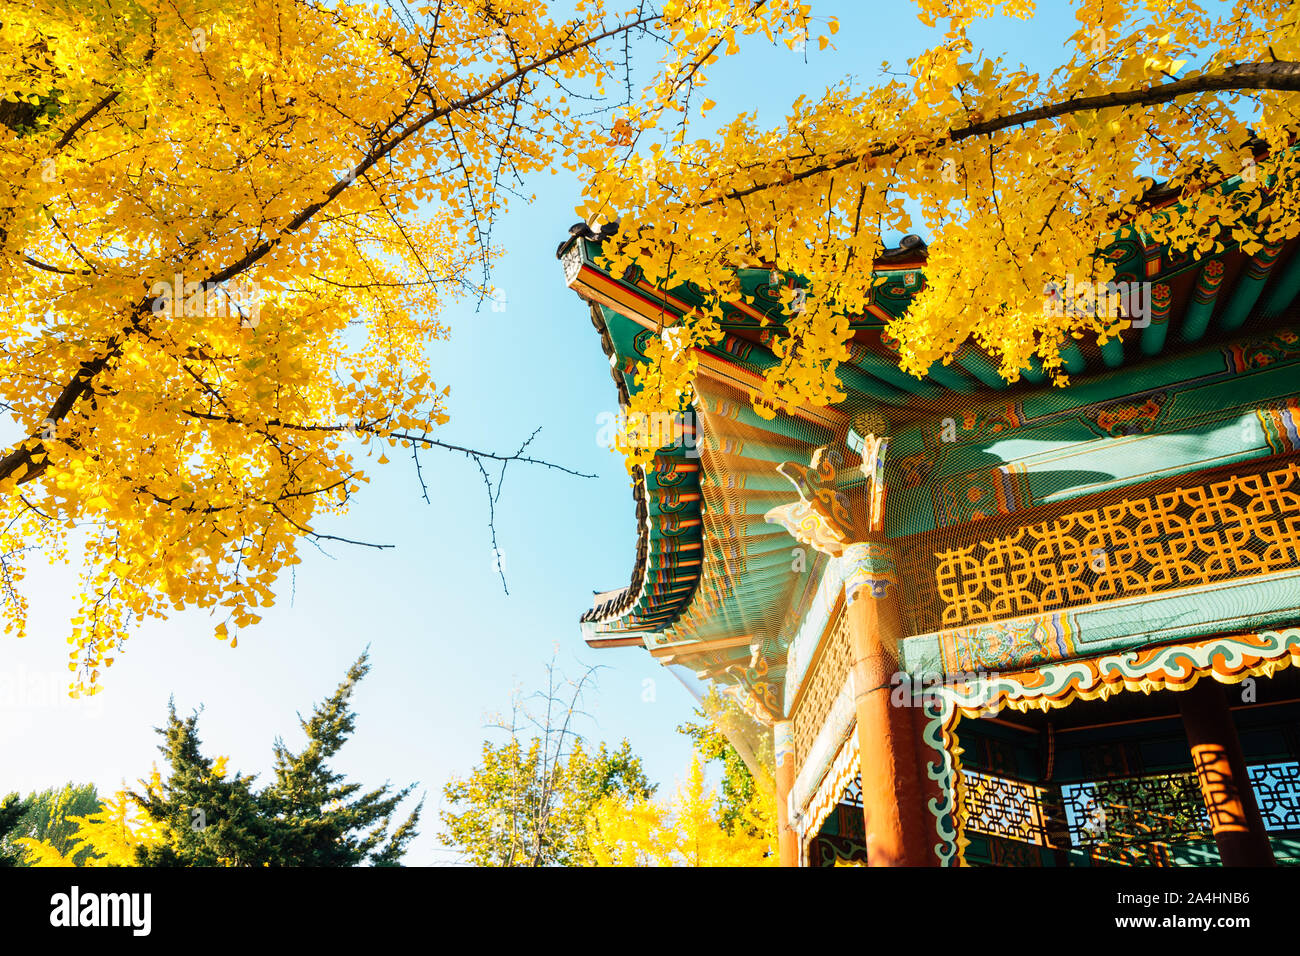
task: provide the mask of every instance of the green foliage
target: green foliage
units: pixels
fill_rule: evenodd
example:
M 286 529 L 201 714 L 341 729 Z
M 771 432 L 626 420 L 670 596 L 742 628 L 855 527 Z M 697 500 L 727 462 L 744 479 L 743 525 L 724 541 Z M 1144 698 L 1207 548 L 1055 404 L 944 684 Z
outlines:
M 21 838 L 32 838 L 48 843 L 60 853 L 71 858 L 80 866 L 90 854 L 89 847 L 81 846 L 74 851 L 72 844 L 78 828 L 69 818 L 91 815 L 103 808 L 94 784 L 75 784 L 70 782 L 59 788 L 51 788 L 29 795 L 22 803 L 22 811 L 7 829 L 0 819 L 0 857 L 22 861 L 25 855 L 13 842 Z M 16 865 L 27 865 L 25 861 Z
M 415 835 L 422 803 L 388 836 L 395 808 L 413 791 L 413 784 L 392 793 L 387 786 L 358 795 L 361 784 L 345 782 L 343 776 L 330 770 L 326 762 L 335 756 L 355 728 L 355 717 L 349 703 L 356 684 L 370 670 L 365 653 L 349 670 L 344 681 L 331 698 L 316 708 L 310 719 L 299 721 L 308 741 L 302 752 L 294 754 L 278 739 L 275 744 L 275 781 L 261 794 L 281 831 L 277 840 L 275 865 L 352 866 L 366 862 L 376 865 L 398 865 L 407 844 Z
M 274 781 L 261 790 L 254 789 L 254 776 L 239 774 L 227 777 L 223 763 L 203 756 L 197 730 L 198 714 L 180 720 L 172 705 L 166 726 L 159 729 L 170 774 L 134 796 L 151 820 L 166 824 L 170 838 L 159 845 L 140 847 L 137 862 L 149 866 L 319 866 L 398 865 L 407 845 L 416 834 L 421 805 L 389 834 L 395 807 L 412 792 L 410 786 L 392 793 L 387 785 L 360 795 L 361 784 L 347 782 L 327 765 L 353 732 L 356 720 L 349 704 L 356 684 L 369 671 L 368 654 L 361 655 L 331 698 L 316 707 L 310 719 L 300 721 L 308 741 L 300 753 L 291 752 L 278 738 L 274 745 Z
M 1095 781 L 1083 825 L 1089 840 L 1094 842 L 1093 852 L 1105 858 L 1124 861 L 1131 847 L 1214 839 L 1201 799 L 1197 777 L 1193 771 L 1153 777 Z
M 688 722 L 677 726 L 677 731 L 690 738 L 699 754 L 707 763 L 720 762 L 722 766 L 721 791 L 719 795 L 719 810 L 722 827 L 729 834 L 735 835 L 737 826 L 746 826 L 746 808 L 750 806 L 756 791 L 756 781 L 738 752 L 702 710 L 697 708 L 696 713 L 701 722 Z
M 9 840 L 23 835 L 19 828 L 19 824 L 27 809 L 27 804 L 20 797 L 15 791 L 0 800 L 0 868 L 21 866 L 22 854 L 9 846 Z
M 603 798 L 649 798 L 655 791 L 626 740 L 614 751 L 602 742 L 594 752 L 588 751 L 572 727 L 585 685 L 591 680 L 594 669 L 589 668 L 578 681 L 564 681 L 553 661 L 547 666 L 547 690 L 531 695 L 544 703 L 538 715 L 530 713 L 519 693 L 515 694 L 510 722 L 497 725 L 509 735 L 504 743 L 483 742 L 481 763 L 464 779 L 453 778 L 444 788 L 445 801 L 452 808 L 439 813 L 444 827 L 439 839 L 478 866 L 581 866 L 594 864 L 589 827 L 592 811 Z M 526 742 L 522 724 L 528 724 L 537 732 Z
M 691 739 L 696 750 L 707 763 L 719 762 L 722 767 L 721 790 L 719 797 L 719 813 L 723 830 L 735 836 L 739 827 L 747 836 L 758 836 L 751 823 L 752 814 L 749 810 L 759 789 L 754 770 L 746 760 L 746 755 L 761 772 L 770 775 L 772 771 L 769 740 L 760 745 L 758 739 L 767 735 L 754 732 L 760 729 L 732 701 L 720 695 L 715 687 L 710 689 L 696 710 L 698 721 L 681 724 L 675 729 Z M 749 749 L 747 754 L 742 754 L 735 744 L 735 740 L 742 740 Z
M 184 719 L 178 718 L 174 703 L 170 703 L 167 725 L 157 729 L 164 741 L 159 748 L 172 772 L 159 784 L 133 796 L 152 820 L 166 825 L 170 839 L 156 846 L 142 846 L 138 852 L 138 863 L 148 866 L 183 866 L 260 865 L 267 862 L 275 832 L 253 787 L 253 776 L 237 774 L 226 780 L 212 759 L 203 756 L 197 730 L 198 712 Z
M 444 791 L 447 802 L 461 812 L 441 811 L 445 831 L 439 836 L 445 844 L 461 850 L 470 861 L 479 866 L 581 866 L 594 864 L 588 830 L 590 814 L 602 798 L 648 798 L 655 792 L 626 739 L 613 752 L 602 742 L 594 753 L 588 753 L 579 742 L 558 761 L 546 755 L 542 737 L 534 737 L 525 747 L 515 737 L 501 745 L 483 742 L 482 762 L 467 778 L 450 780 Z

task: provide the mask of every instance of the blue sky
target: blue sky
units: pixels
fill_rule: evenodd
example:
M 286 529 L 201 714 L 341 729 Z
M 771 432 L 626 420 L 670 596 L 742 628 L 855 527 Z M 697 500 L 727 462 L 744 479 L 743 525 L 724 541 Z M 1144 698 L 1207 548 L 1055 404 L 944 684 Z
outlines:
M 583 729 L 591 740 L 628 738 L 652 778 L 670 789 L 689 763 L 689 744 L 673 728 L 691 716 L 693 700 L 672 675 L 636 649 L 590 651 L 582 644 L 577 621 L 595 591 L 624 586 L 630 577 L 635 541 L 634 504 L 622 462 L 596 444 L 598 414 L 614 411 L 617 396 L 584 305 L 565 288 L 554 250 L 573 221 L 581 185 L 564 170 L 532 180 L 535 203 L 519 203 L 497 224 L 495 240 L 506 251 L 493 280 L 505 295 L 499 311 L 466 303 L 445 314 L 453 336 L 430 347 L 439 384 L 451 384 L 452 418 L 443 439 L 510 452 L 539 425 L 535 454 L 599 476 L 589 481 L 534 467 L 511 465 L 497 509 L 497 528 L 511 593 L 505 597 L 493 565 L 485 492 L 477 469 L 466 459 L 431 452 L 424 460 L 433 505 L 425 505 L 408 456 L 370 467 L 371 482 L 346 517 L 325 531 L 398 546 L 384 552 L 338 545 L 328 558 L 307 547 L 294 579 L 281 579 L 277 605 L 232 648 L 211 638 L 212 620 L 199 611 L 141 628 L 107 674 L 103 694 L 79 702 L 67 699 L 66 635 L 78 581 L 77 567 L 34 568 L 26 583 L 31 601 L 30 637 L 0 639 L 0 793 L 90 780 L 108 792 L 149 773 L 169 695 L 183 713 L 204 706 L 200 727 L 207 753 L 230 755 L 232 768 L 266 775 L 277 733 L 293 748 L 302 742 L 295 718 L 333 690 L 350 662 L 369 644 L 374 668 L 356 695 L 357 730 L 335 767 L 367 786 L 416 782 L 427 795 L 425 824 L 407 859 L 412 865 L 455 861 L 436 839 L 443 784 L 475 764 L 490 712 L 507 708 L 513 686 L 536 689 L 556 645 L 561 666 L 575 676 L 585 663 L 605 666 L 586 706 L 592 717 Z M 755 41 L 713 68 L 708 94 L 718 106 L 691 134 L 703 136 L 737 112 L 758 110 L 760 122 L 777 123 L 793 100 L 854 75 L 860 84 L 872 83 L 886 59 L 896 69 L 935 40 L 906 2 L 886 4 L 816 3 L 812 14 L 841 19 L 834 49 L 803 55 Z M 1033 23 L 1000 20 L 974 32 L 987 48 L 1049 71 L 1075 21 L 1063 3 L 1054 3 Z

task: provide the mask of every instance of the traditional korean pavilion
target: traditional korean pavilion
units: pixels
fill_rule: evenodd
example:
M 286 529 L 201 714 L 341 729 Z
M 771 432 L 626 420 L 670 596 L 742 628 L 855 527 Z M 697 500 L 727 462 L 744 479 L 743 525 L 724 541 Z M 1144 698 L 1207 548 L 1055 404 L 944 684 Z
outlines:
M 697 396 L 685 440 L 668 444 L 633 478 L 638 539 L 628 586 L 598 594 L 581 625 L 590 647 L 635 647 L 720 685 L 774 732 L 783 865 L 1268 865 L 1300 862 L 1300 669 L 1300 583 L 1300 240 L 1193 260 L 1129 228 L 1099 253 L 1116 264 L 1116 281 L 1141 285 L 1149 293 L 1150 323 L 1100 345 L 1085 338 L 1062 355 L 1072 384 L 1055 389 L 1040 366 L 1008 385 L 989 356 L 970 345 L 920 379 L 903 372 L 884 329 L 925 285 L 926 247 L 912 236 L 873 263 L 880 284 L 865 315 L 852 316 L 852 360 L 840 370 L 843 403 L 759 417 L 749 402 L 785 322 L 778 286 L 792 278 L 757 269 L 740 272 L 745 299 L 727 306 L 723 341 L 698 351 Z M 700 301 L 697 289 L 649 285 L 634 268 L 618 277 L 601 268 L 601 240 L 578 236 L 559 247 L 567 284 L 585 303 L 624 405 L 647 341 Z

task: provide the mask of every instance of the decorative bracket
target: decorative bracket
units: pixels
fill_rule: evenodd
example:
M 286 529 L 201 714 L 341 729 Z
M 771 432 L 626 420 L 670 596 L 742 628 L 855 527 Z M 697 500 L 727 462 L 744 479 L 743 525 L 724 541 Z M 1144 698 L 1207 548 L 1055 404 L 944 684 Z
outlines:
M 889 438 L 872 432 L 861 434 L 852 429 L 848 436 L 848 447 L 862 456 L 860 470 L 866 481 L 866 509 L 854 519 L 848 497 L 836 484 L 845 459 L 840 450 L 831 446 L 823 446 L 815 449 L 809 467 L 788 460 L 776 466 L 778 472 L 792 482 L 799 497 L 797 501 L 769 510 L 765 516 L 767 521 L 782 526 L 801 543 L 832 557 L 840 556 L 848 544 L 882 533 L 885 501 L 884 460 Z
M 838 450 L 823 445 L 814 451 L 810 467 L 787 461 L 776 466 L 778 472 L 793 483 L 800 500 L 769 510 L 764 517 L 768 522 L 781 525 L 799 542 L 836 558 L 855 537 L 847 496 L 835 486 L 842 457 Z

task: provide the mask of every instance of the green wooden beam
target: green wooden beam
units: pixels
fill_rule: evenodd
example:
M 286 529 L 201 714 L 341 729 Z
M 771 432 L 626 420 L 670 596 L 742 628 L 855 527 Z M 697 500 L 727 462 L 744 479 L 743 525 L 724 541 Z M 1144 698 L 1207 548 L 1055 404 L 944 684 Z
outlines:
M 968 374 L 959 367 L 954 367 L 951 363 L 946 365 L 937 361 L 927 370 L 926 375 L 935 382 L 954 391 L 962 393 L 970 393 L 976 391 L 978 387 L 976 381 Z
M 1075 341 L 1069 340 L 1061 347 L 1060 352 L 1064 369 L 1071 374 L 1081 374 L 1086 368 L 1087 364 L 1084 355 Z
M 1117 336 L 1112 336 L 1099 345 L 1102 358 L 1105 365 L 1109 368 L 1116 368 L 1122 365 L 1124 360 L 1124 348 L 1121 339 Z
M 1225 269 L 1222 259 L 1210 259 L 1202 267 L 1181 324 L 1181 336 L 1184 341 L 1198 341 L 1205 333 L 1213 313 L 1222 285 Z M 1151 329 L 1156 328 L 1154 320 Z M 1144 352 L 1147 344 L 1144 338 Z M 1163 344 L 1163 332 L 1160 337 Z
M 943 392 L 933 384 L 918 378 L 904 371 L 895 361 L 864 346 L 854 348 L 851 361 L 857 367 L 874 378 L 878 379 L 894 388 L 916 396 L 931 398 L 940 396 Z
M 722 358 L 735 362 L 753 371 L 762 371 L 776 365 L 780 361 L 776 355 L 764 345 L 743 340 L 735 336 L 728 335 L 721 344 L 709 347 L 710 351 Z M 908 399 L 907 393 L 875 377 L 866 375 L 854 366 L 845 363 L 840 365 L 837 374 L 841 384 L 844 388 L 890 404 L 905 404 Z
M 1046 373 L 1043 368 L 1041 358 L 1036 355 L 1032 355 L 1027 366 L 1020 370 L 1021 375 L 1031 383 L 1040 384 L 1046 380 Z

